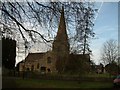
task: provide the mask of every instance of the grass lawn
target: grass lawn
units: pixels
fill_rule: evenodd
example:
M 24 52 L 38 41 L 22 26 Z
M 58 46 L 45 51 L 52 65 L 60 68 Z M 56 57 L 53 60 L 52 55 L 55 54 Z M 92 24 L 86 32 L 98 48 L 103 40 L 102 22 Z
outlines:
M 94 73 L 85 75 L 87 77 L 98 77 L 109 78 L 111 76 L 107 73 L 103 74 L 98 74 L 96 73 L 92 74 Z M 111 77 L 113 77 L 112 75 Z
M 93 81 L 89 82 L 85 82 L 71 81 L 56 80 L 45 80 L 31 79 L 14 78 L 6 78 L 4 79 L 3 80 L 3 87 L 8 87 L 10 86 L 10 87 L 23 88 L 112 88 L 113 86 L 112 82 L 91 82 Z M 11 83 L 12 86 L 11 87 L 10 84 Z M 8 82 L 9 84 L 7 84 Z

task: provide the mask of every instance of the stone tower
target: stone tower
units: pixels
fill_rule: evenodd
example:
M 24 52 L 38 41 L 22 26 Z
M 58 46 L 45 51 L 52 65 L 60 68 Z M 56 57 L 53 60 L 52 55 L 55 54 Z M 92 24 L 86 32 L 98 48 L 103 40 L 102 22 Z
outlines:
M 59 25 L 57 34 L 53 43 L 53 52 L 54 52 L 57 59 L 56 60 L 56 68 L 58 71 L 59 72 L 63 72 L 65 69 L 65 67 L 67 63 L 69 55 L 69 45 L 68 38 L 67 34 L 65 21 L 64 12 L 64 8 L 62 7 L 61 15 Z

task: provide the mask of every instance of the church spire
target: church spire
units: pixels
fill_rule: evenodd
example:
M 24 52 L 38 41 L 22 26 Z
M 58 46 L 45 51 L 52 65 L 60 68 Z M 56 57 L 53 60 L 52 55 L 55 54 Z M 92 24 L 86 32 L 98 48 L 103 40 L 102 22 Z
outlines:
M 64 12 L 64 7 L 62 7 L 60 20 L 57 34 L 56 39 L 62 39 L 66 40 L 68 38 L 67 34 L 65 21 Z
M 58 31 L 53 44 L 53 51 L 56 47 L 58 49 L 59 47 L 62 51 L 62 49 L 68 52 L 69 52 L 69 47 L 68 38 L 67 34 L 65 21 L 64 12 L 64 7 L 62 6 L 61 14 L 60 19 L 58 30 Z
M 65 21 L 64 12 L 64 7 L 62 7 L 60 19 L 58 30 L 57 34 L 53 43 L 53 51 L 55 55 L 56 59 L 56 70 L 58 70 L 58 72 L 64 72 L 66 67 L 67 61 L 68 63 L 69 49 L 69 45 L 68 38 L 67 34 Z

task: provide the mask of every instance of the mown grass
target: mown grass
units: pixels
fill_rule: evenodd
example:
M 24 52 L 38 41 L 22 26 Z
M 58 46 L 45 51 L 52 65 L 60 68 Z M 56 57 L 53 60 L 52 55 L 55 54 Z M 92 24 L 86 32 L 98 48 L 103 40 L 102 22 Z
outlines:
M 108 73 L 99 74 L 95 73 L 93 74 L 94 73 L 85 75 L 87 77 L 96 77 L 109 78 L 114 76 L 110 76 Z
M 85 82 L 73 81 L 57 80 L 47 80 L 33 79 L 29 79 L 15 78 L 14 79 L 12 78 L 13 79 L 7 78 L 6 78 L 3 84 L 4 84 L 4 87 L 7 87 L 5 86 L 7 82 L 11 82 L 11 86 L 12 84 L 14 88 L 14 86 L 17 88 L 111 88 L 113 87 L 112 82 L 91 82 L 93 81 L 89 82 Z M 6 86 L 9 87 L 9 86 L 10 85 Z
M 96 74 L 98 73 L 86 73 L 88 74 L 84 74 L 83 77 L 97 77 L 108 78 L 113 77 L 112 75 L 111 77 L 109 73 Z M 70 76 L 75 77 L 79 77 L 79 74 L 73 74 L 65 73 L 67 74 L 62 74 L 60 75 L 65 77 L 66 75 L 66 77 Z M 60 74 L 52 74 L 52 76 L 58 76 Z

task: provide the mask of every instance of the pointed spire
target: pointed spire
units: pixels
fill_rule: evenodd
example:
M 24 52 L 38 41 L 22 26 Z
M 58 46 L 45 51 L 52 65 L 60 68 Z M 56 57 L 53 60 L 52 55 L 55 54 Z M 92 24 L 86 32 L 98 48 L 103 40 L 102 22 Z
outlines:
M 64 38 L 62 39 L 67 39 L 68 38 L 67 34 L 65 21 L 64 12 L 64 6 L 62 6 L 61 15 L 60 19 L 59 26 L 56 38 L 57 39 L 62 38 L 60 39 Z
M 53 46 L 53 50 L 55 46 L 55 48 L 60 48 L 64 50 L 69 51 L 69 47 L 68 38 L 67 34 L 65 21 L 64 12 L 64 7 L 62 6 L 61 14 L 60 19 L 58 30 L 55 40 L 53 44 L 54 44 Z
M 58 30 L 57 35 L 53 43 L 53 51 L 56 57 L 56 68 L 58 71 L 59 72 L 63 72 L 65 70 L 66 64 L 68 60 L 69 52 L 69 45 L 68 38 L 67 34 L 65 21 L 64 12 L 64 7 L 62 6 L 61 14 L 60 19 Z

